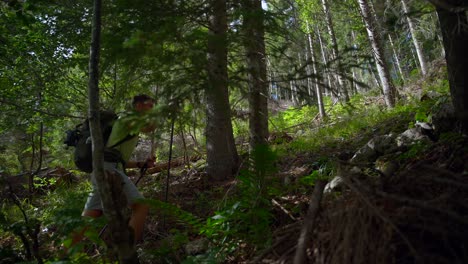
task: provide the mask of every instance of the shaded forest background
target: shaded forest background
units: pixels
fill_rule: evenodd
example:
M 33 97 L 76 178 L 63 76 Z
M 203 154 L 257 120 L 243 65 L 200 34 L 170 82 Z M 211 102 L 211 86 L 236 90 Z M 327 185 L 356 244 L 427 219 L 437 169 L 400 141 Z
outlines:
M 105 220 L 88 220 L 79 216 L 90 187 L 87 175 L 75 169 L 72 149 L 64 147 L 65 131 L 73 128 L 88 116 L 90 101 L 97 99 L 100 108 L 121 113 L 128 110 L 131 96 L 146 93 L 156 98 L 156 107 L 145 119 L 157 124 L 155 131 L 141 136 L 135 157 L 139 159 L 156 155 L 157 167 L 148 170 L 139 185 L 151 208 L 145 241 L 136 247 L 140 263 L 461 263 L 467 261 L 465 232 L 467 223 L 466 196 L 468 109 L 466 89 L 467 4 L 463 1 L 371 0 L 262 1 L 254 0 L 230 1 L 103 1 L 101 13 L 102 25 L 93 22 L 96 1 L 11 1 L 0 2 L 0 173 L 2 182 L 0 217 L 0 263 L 50 263 L 61 260 L 73 263 L 105 262 L 115 258 L 127 263 L 121 251 L 114 257 L 106 247 L 118 248 L 118 242 L 99 234 Z M 91 32 L 100 29 L 97 98 L 90 98 Z M 65 256 L 61 247 L 69 242 L 72 231 L 87 225 L 93 226 L 84 241 Z M 139 171 L 128 171 L 134 181 L 141 176 Z M 325 184 L 341 181 L 336 188 Z M 420 134 L 408 136 L 408 130 Z

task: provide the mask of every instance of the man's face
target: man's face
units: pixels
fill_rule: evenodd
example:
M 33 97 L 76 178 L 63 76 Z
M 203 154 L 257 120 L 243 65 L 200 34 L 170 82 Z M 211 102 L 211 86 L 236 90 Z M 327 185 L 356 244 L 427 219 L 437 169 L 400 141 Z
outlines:
M 148 101 L 140 102 L 136 103 L 135 107 L 135 111 L 140 112 L 146 112 L 152 109 L 154 105 L 154 102 L 151 100 L 146 100 Z

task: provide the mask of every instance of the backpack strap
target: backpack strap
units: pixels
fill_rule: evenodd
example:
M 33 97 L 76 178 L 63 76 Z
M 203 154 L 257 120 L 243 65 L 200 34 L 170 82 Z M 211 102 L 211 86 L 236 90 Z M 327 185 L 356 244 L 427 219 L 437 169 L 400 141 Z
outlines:
M 117 146 L 131 139 L 132 139 L 138 135 L 136 135 L 128 134 L 126 137 L 120 140 L 116 143 L 111 146 L 105 148 L 109 149 L 112 149 Z M 113 157 L 118 156 L 119 158 L 118 162 L 122 164 L 122 167 L 125 173 L 126 173 L 125 168 L 126 162 L 123 160 L 121 155 L 119 151 L 115 150 L 116 151 L 118 152 L 118 155 L 115 155 L 114 153 Z M 111 152 L 112 154 L 112 151 L 108 151 Z
M 136 135 L 128 134 L 127 136 L 120 140 L 116 143 L 108 147 L 109 148 L 113 148 L 131 139 L 132 139 L 138 135 Z

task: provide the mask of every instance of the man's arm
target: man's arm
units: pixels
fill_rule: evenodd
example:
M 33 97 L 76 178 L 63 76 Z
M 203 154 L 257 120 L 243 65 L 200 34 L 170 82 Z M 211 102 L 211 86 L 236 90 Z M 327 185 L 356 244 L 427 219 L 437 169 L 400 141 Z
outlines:
M 155 166 L 155 162 L 154 159 L 151 159 L 149 158 L 145 161 L 128 161 L 125 165 L 126 168 L 142 168 L 146 166 L 146 168 L 151 168 Z

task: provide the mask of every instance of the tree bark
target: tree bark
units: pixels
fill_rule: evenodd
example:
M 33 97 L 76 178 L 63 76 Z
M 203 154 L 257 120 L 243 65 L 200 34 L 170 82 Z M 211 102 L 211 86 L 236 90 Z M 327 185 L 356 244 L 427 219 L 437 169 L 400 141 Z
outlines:
M 327 28 L 330 36 L 332 47 L 332 60 L 336 60 L 337 61 L 338 69 L 338 74 L 336 74 L 337 82 L 338 80 L 339 90 L 342 95 L 343 95 L 345 103 L 349 101 L 349 97 L 348 93 L 347 88 L 343 79 L 342 75 L 344 74 L 344 70 L 340 61 L 337 42 L 332 19 L 329 9 L 327 0 L 322 0 L 322 5 L 325 16 Z
M 440 23 L 445 51 L 445 55 L 447 63 L 448 76 L 452 100 L 457 117 L 461 125 L 461 131 L 464 133 L 468 133 L 468 85 L 467 81 L 468 65 L 468 59 L 466 50 L 468 46 L 468 26 L 467 28 L 468 19 L 466 11 L 458 12 L 454 13 L 442 8 L 438 7 L 436 8 Z
M 411 36 L 412 36 L 413 44 L 415 48 L 420 66 L 422 75 L 426 75 L 427 71 L 427 67 L 421 45 L 417 37 L 416 36 L 416 32 L 413 21 L 412 20 L 409 16 L 409 9 L 407 5 L 406 0 L 401 0 L 403 11 L 406 17 Z
M 314 77 L 312 81 L 315 85 L 316 92 L 317 98 L 317 103 L 320 117 L 322 120 L 326 118 L 326 114 L 323 102 L 323 93 L 318 81 L 315 52 L 314 53 L 313 46 L 312 37 L 310 31 L 309 25 L 307 22 L 307 28 L 309 33 L 307 34 L 308 46 L 308 52 L 309 52 L 312 65 L 312 69 Z
M 225 0 L 211 0 L 210 28 L 208 44 L 208 84 L 205 92 L 207 104 L 206 144 L 207 148 L 207 172 L 210 178 L 219 182 L 232 176 L 238 165 L 239 160 L 234 141 L 228 91 L 227 54 L 227 9 Z
M 391 80 L 390 76 L 388 63 L 384 55 L 384 51 L 377 28 L 368 4 L 367 0 L 358 0 L 361 12 L 361 15 L 365 24 L 369 39 L 371 45 L 373 50 L 373 54 L 375 59 L 377 68 L 383 91 L 384 99 L 387 107 L 392 108 L 395 106 L 396 91 Z
M 259 145 L 267 144 L 268 132 L 268 88 L 266 68 L 266 57 L 264 36 L 265 32 L 264 27 L 264 19 L 263 10 L 261 4 L 261 0 L 242 0 L 243 15 L 244 43 L 246 51 L 247 61 L 247 66 L 249 78 L 249 106 L 250 110 L 249 121 L 250 145 L 250 150 L 254 149 Z
M 322 60 L 325 66 L 325 70 L 324 79 L 326 79 L 326 84 L 327 82 L 329 92 L 332 94 L 332 98 L 334 95 L 334 91 L 332 90 L 331 77 L 329 73 L 328 64 L 328 60 L 326 54 L 324 45 L 321 34 L 317 26 L 316 28 L 317 34 L 321 52 L 322 58 Z
M 93 172 L 97 183 L 97 187 L 103 203 L 103 212 L 108 220 L 109 231 L 111 232 L 112 242 L 111 248 L 117 253 L 120 263 L 139 263 L 137 255 L 133 243 L 133 233 L 128 227 L 129 215 L 125 213 L 125 205 L 115 202 L 116 198 L 122 201 L 123 192 L 118 193 L 112 185 L 112 174 L 104 172 L 104 144 L 100 125 L 99 102 L 99 74 L 98 70 L 100 51 L 101 19 L 101 0 L 94 0 L 92 30 L 92 36 L 89 63 L 89 80 L 88 85 L 89 107 L 90 132 L 91 132 L 93 154 Z
M 393 52 L 393 55 L 395 59 L 395 63 L 401 79 L 404 84 L 405 81 L 405 77 L 402 70 L 400 61 L 397 53 L 396 50 L 391 34 L 388 34 L 388 36 L 389 42 Z

